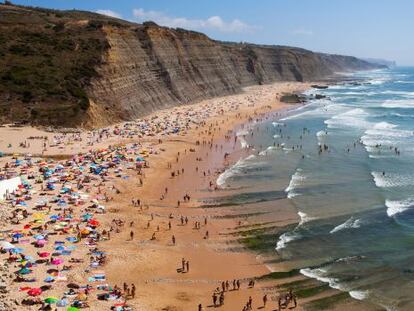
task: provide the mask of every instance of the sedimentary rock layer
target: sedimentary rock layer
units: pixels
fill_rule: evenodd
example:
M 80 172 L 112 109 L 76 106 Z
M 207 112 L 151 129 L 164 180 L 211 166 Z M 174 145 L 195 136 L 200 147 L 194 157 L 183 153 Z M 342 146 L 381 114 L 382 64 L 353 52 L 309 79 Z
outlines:
M 0 40 L 6 42 L 0 50 L 4 57 L 0 64 L 0 77 L 5 82 L 0 89 L 1 122 L 25 121 L 37 124 L 65 126 L 99 126 L 143 116 L 162 108 L 186 104 L 216 96 L 238 92 L 245 86 L 269 83 L 277 81 L 315 81 L 331 75 L 335 72 L 376 68 L 377 66 L 353 57 L 315 53 L 304 49 L 279 46 L 263 46 L 215 41 L 198 32 L 161 27 L 153 23 L 135 24 L 87 12 L 69 11 L 55 11 L 2 5 L 0 9 Z M 43 79 L 48 83 L 39 83 L 36 77 Z M 28 38 L 34 42 L 24 42 Z

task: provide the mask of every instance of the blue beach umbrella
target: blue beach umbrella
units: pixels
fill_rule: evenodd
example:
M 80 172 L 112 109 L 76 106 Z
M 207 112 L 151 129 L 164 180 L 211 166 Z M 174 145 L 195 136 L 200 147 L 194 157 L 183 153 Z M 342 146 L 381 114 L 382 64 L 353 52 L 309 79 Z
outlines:
M 14 248 L 10 250 L 12 253 L 17 254 L 23 253 L 23 249 L 21 248 Z
M 44 281 L 44 282 L 49 283 L 56 281 L 55 280 L 55 278 L 51 276 L 49 276 L 45 278 Z
M 24 234 L 18 233 L 16 233 L 12 235 L 13 238 L 18 239 L 24 236 L 22 235 Z

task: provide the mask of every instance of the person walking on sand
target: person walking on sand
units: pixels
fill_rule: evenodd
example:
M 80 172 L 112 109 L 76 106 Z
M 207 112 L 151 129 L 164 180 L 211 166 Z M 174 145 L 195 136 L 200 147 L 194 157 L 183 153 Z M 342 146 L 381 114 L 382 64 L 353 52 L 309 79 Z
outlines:
M 185 272 L 185 268 L 186 262 L 184 256 L 182 259 L 182 272 Z
M 266 293 L 263 297 L 263 307 L 265 308 L 267 303 L 268 297 L 267 299 L 267 295 Z
M 134 238 L 134 232 L 132 231 L 130 231 L 130 240 L 132 241 Z
M 186 271 L 188 274 L 189 270 L 189 261 L 187 261 L 186 264 Z
M 224 292 L 221 292 L 219 299 L 219 305 L 222 306 L 224 305 Z
M 176 239 L 174 235 L 172 235 L 172 242 L 174 246 L 176 243 Z
M 131 287 L 131 294 L 133 300 L 135 298 L 136 288 L 134 282 Z

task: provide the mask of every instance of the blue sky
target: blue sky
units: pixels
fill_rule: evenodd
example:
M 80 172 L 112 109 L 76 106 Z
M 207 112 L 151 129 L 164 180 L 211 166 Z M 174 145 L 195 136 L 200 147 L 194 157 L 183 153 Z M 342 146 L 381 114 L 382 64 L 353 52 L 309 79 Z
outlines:
M 371 57 L 395 60 L 401 65 L 414 65 L 414 41 L 411 36 L 414 29 L 414 0 L 408 0 L 144 0 L 14 0 L 13 3 L 62 9 L 79 9 L 99 12 L 118 16 L 124 19 L 137 21 L 152 20 L 160 24 L 197 30 L 205 33 L 215 39 L 234 41 L 243 41 L 266 44 L 276 44 L 302 47 L 316 51 L 353 55 L 361 57 Z

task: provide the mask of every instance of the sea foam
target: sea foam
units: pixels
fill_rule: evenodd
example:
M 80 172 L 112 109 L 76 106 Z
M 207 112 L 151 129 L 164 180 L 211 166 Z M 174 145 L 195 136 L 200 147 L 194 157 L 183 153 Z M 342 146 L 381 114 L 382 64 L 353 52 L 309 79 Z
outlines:
M 280 236 L 276 246 L 276 251 L 280 251 L 281 249 L 285 248 L 288 243 L 301 238 L 300 234 L 299 234 L 295 232 L 285 232 Z
M 352 217 L 345 222 L 337 226 L 330 231 L 331 235 L 332 234 L 339 231 L 347 229 L 352 229 L 359 228 L 361 225 L 361 220 L 359 219 L 355 219 Z
M 409 198 L 411 199 L 401 200 L 396 200 L 394 201 L 390 200 L 386 200 L 385 204 L 387 208 L 387 214 L 389 217 L 393 217 L 395 215 L 402 213 L 407 210 L 414 206 L 414 198 Z
M 352 298 L 359 300 L 363 300 L 369 297 L 369 291 L 362 291 L 352 290 L 354 291 L 350 291 L 349 294 Z
M 414 100 L 386 100 L 382 105 L 383 108 L 414 108 Z
M 367 112 L 360 108 L 356 108 L 346 112 L 338 114 L 327 120 L 323 122 L 328 125 L 328 128 L 341 128 L 345 127 L 364 128 L 369 128 L 373 125 L 365 119 L 370 115 Z
M 291 198 L 298 195 L 298 194 L 293 191 L 298 188 L 306 179 L 306 175 L 305 177 L 302 173 L 302 169 L 298 167 L 296 171 L 292 176 L 288 186 L 285 190 L 286 193 L 288 193 L 288 198 Z
M 401 187 L 412 185 L 414 185 L 414 176 L 392 173 L 387 173 L 384 175 L 380 172 L 374 172 L 376 171 L 370 173 L 373 176 L 376 186 L 380 188 Z
M 233 176 L 234 176 L 243 172 L 243 169 L 245 169 L 252 165 L 254 165 L 253 163 L 249 163 L 249 161 L 254 159 L 257 157 L 254 155 L 249 155 L 249 156 L 243 159 L 239 159 L 236 163 L 219 175 L 219 176 L 216 181 L 216 184 L 220 187 L 221 187 L 225 184 L 227 180 Z
M 309 268 L 303 268 L 305 269 L 300 269 L 300 273 L 310 278 L 316 279 L 322 282 L 327 283 L 332 288 L 340 290 L 344 290 L 343 289 L 339 283 L 339 280 L 335 278 L 329 277 L 326 276 L 326 271 L 320 268 L 313 269 Z

